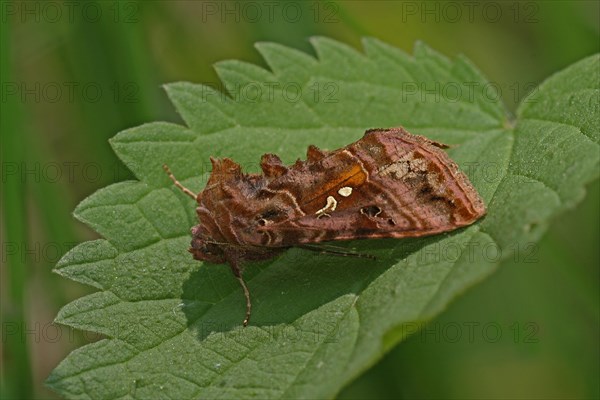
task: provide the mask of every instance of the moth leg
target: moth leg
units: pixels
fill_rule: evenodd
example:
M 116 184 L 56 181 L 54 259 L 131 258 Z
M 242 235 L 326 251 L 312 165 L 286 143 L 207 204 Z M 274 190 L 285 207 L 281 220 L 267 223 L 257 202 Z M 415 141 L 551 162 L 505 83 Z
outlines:
M 240 283 L 242 287 L 246 301 L 246 313 L 245 317 L 243 321 L 243 326 L 246 327 L 249 322 L 251 314 L 251 303 L 249 290 L 242 276 L 242 273 L 236 262 L 230 263 L 233 274 Z
M 193 199 L 195 200 L 197 199 L 197 195 L 195 194 L 190 190 L 182 185 L 175 177 L 169 168 L 166 164 L 163 164 L 163 168 L 171 180 L 173 181 L 174 185 L 184 192 L 185 194 L 189 196 Z
M 241 275 L 237 277 L 243 289 L 246 300 L 246 313 L 245 317 L 243 321 L 243 325 L 245 328 L 248 324 L 250 319 L 251 313 L 251 303 L 249 291 Z

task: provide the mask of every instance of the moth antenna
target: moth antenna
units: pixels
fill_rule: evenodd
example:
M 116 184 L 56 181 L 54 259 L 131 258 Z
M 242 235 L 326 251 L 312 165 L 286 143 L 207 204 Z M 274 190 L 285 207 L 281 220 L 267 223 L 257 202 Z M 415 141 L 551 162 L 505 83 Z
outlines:
M 230 247 L 239 247 L 239 245 L 231 244 L 233 243 L 215 241 L 211 240 L 204 240 L 203 239 L 204 243 Z M 248 245 L 249 248 L 254 247 L 258 248 L 260 246 L 256 246 Z
M 246 300 L 246 313 L 245 318 L 243 321 L 243 325 L 245 328 L 248 324 L 250 319 L 251 311 L 251 305 L 250 294 L 245 282 L 242 277 L 241 275 L 237 276 L 236 276 L 241 285 L 243 289 Z
M 224 246 L 234 246 L 231 243 L 223 242 L 212 241 L 208 240 L 204 240 L 204 242 L 208 244 L 212 244 Z
M 306 244 L 301 245 L 296 246 L 306 250 L 317 252 L 324 254 L 328 254 L 338 256 L 346 256 L 360 258 L 369 258 L 367 259 L 377 260 L 377 257 L 370 254 L 361 253 L 349 251 L 345 250 L 345 249 L 332 246 L 328 249 L 321 247 L 317 245 L 313 246 Z
M 176 179 L 174 175 L 166 164 L 163 164 L 163 168 L 176 187 L 177 187 L 181 190 L 187 195 L 191 197 L 192 199 L 197 200 L 197 195 L 192 192 L 192 191 L 185 187 Z

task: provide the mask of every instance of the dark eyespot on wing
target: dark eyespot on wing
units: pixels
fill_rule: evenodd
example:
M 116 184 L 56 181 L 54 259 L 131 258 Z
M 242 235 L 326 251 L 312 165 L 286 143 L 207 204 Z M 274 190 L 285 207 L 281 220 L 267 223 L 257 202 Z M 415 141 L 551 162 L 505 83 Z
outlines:
M 381 208 L 378 208 L 380 207 L 373 205 L 369 205 L 371 206 L 366 206 L 361 208 L 360 211 L 361 213 L 370 217 L 375 217 L 382 212 Z

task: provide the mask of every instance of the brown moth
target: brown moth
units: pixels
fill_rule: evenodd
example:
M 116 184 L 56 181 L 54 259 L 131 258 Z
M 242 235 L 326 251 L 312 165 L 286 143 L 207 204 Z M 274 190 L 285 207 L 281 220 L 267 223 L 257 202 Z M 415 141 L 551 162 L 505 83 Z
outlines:
M 243 289 L 246 298 L 247 308 L 243 325 L 247 326 L 251 312 L 250 294 L 242 276 L 244 262 L 271 258 L 291 247 L 314 244 L 329 241 L 368 238 L 400 238 L 425 236 L 449 231 L 472 224 L 486 213 L 484 203 L 468 179 L 442 149 L 448 146 L 411 133 L 400 127 L 389 129 L 369 129 L 360 140 L 334 151 L 323 151 L 312 145 L 308 148 L 306 161 L 299 160 L 292 166 L 284 166 L 279 157 L 273 154 L 263 154 L 260 164 L 263 174 L 247 174 L 242 172 L 240 165 L 228 158 L 220 159 L 211 158 L 212 172 L 205 188 L 201 193 L 195 194 L 180 184 L 165 165 L 165 169 L 176 186 L 196 200 L 199 224 L 192 229 L 192 239 L 190 251 L 195 259 L 216 263 L 228 263 Z

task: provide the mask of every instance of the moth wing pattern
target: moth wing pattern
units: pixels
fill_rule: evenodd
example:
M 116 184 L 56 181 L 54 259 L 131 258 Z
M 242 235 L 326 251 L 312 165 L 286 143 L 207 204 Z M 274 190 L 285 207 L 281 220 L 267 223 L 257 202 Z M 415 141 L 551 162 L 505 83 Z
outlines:
M 321 151 L 311 146 L 307 162 L 298 162 L 282 177 L 273 181 L 271 185 L 275 190 L 286 190 L 296 199 L 298 210 L 295 217 L 263 226 L 259 230 L 267 236 L 266 246 L 290 246 L 327 241 L 387 237 L 398 238 L 424 236 L 453 230 L 459 227 L 469 225 L 484 215 L 486 211 L 483 202 L 469 180 L 443 150 L 449 146 L 407 132 L 402 128 L 368 130 L 362 139 L 346 147 L 330 153 Z M 296 176 L 312 174 L 313 178 L 308 182 L 300 183 Z

